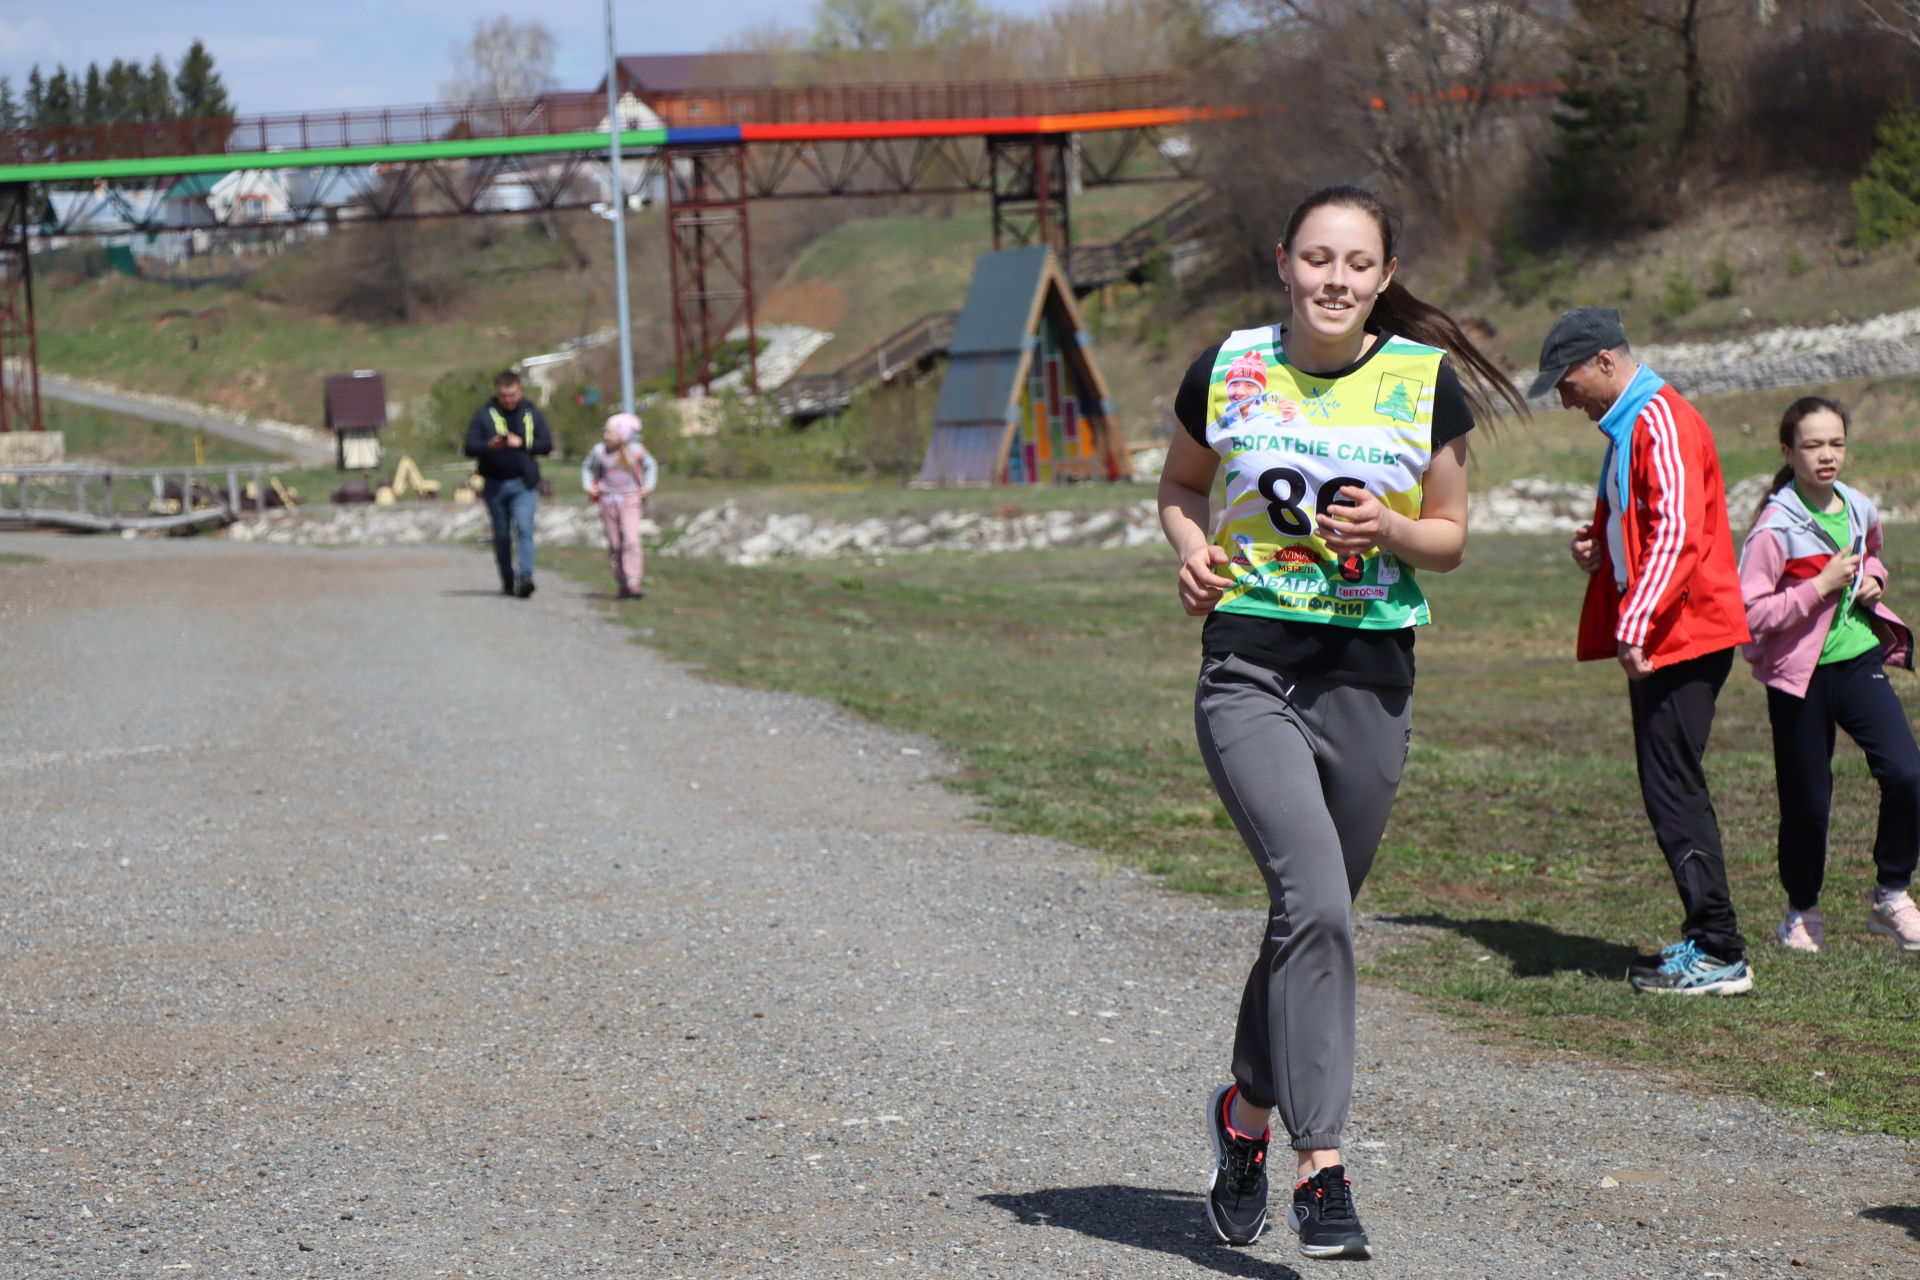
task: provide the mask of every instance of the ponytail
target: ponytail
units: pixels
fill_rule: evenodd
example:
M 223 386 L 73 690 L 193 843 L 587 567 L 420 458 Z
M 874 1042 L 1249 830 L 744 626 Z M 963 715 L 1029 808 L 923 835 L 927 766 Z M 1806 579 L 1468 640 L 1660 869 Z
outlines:
M 1776 472 L 1766 490 L 1755 507 L 1755 519 L 1763 511 L 1773 496 L 1792 482 L 1794 473 L 1791 466 L 1783 466 Z
M 1457 361 L 1466 398 L 1477 418 L 1490 418 L 1500 403 L 1523 416 L 1528 414 L 1525 398 L 1499 368 L 1475 346 L 1455 321 L 1442 310 L 1415 297 L 1395 279 L 1374 300 L 1369 326 L 1444 350 Z M 1316 209 L 1331 205 L 1358 209 L 1372 217 L 1381 232 L 1386 261 L 1394 259 L 1399 216 L 1372 191 L 1354 184 L 1336 184 L 1319 189 L 1301 201 L 1290 215 L 1281 244 L 1292 245 L 1306 216 Z
M 1484 419 L 1494 415 L 1498 403 L 1522 415 L 1528 414 L 1525 398 L 1501 370 L 1481 351 L 1445 311 L 1416 297 L 1396 279 L 1375 298 L 1371 320 L 1381 331 L 1396 334 L 1422 344 L 1446 350 L 1460 366 L 1463 389 L 1476 417 Z

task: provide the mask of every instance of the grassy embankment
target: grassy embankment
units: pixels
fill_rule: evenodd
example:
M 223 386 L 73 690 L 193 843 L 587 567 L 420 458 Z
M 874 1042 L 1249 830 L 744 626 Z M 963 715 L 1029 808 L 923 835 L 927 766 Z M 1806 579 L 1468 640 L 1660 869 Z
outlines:
M 163 283 L 114 275 L 85 279 L 54 270 L 35 283 L 40 357 L 45 368 L 136 390 L 179 396 L 245 414 L 318 425 L 322 377 L 367 367 L 383 372 L 390 400 L 414 401 L 446 373 L 501 367 L 613 322 L 612 245 L 604 221 L 579 213 L 555 216 L 568 233 L 565 241 L 545 238 L 536 219 L 501 224 L 486 246 L 466 239 L 471 228 L 437 224 L 421 234 L 460 237 L 459 244 L 432 249 L 453 261 L 455 301 L 411 324 L 376 324 L 324 314 L 325 274 L 337 267 L 340 246 L 323 237 L 292 246 L 237 286 L 181 290 Z M 635 293 L 665 314 L 662 213 L 650 209 L 628 224 Z
M 1716 340 L 1781 327 L 1853 321 L 1920 305 L 1920 263 L 1901 245 L 1863 254 L 1841 242 L 1852 216 L 1844 189 L 1783 178 L 1751 189 L 1725 191 L 1685 222 L 1618 243 L 1569 246 L 1539 255 L 1492 243 L 1402 261 L 1401 276 L 1415 291 L 1459 316 L 1482 319 L 1495 331 L 1487 349 L 1517 377 L 1532 371 L 1540 337 L 1556 315 L 1575 304 L 1618 305 L 1636 344 Z M 833 328 L 837 338 L 810 361 L 808 371 L 824 370 L 931 308 L 957 306 L 987 228 L 981 215 L 977 234 L 964 232 L 967 219 L 887 218 L 842 225 L 814 242 L 762 302 L 762 316 Z M 1220 282 L 1112 287 L 1081 301 L 1125 431 L 1135 441 L 1162 431 L 1174 389 L 1191 356 L 1232 329 L 1277 316 L 1283 298 L 1265 273 L 1240 291 Z M 1093 191 L 1074 203 L 1075 238 L 1085 241 L 1117 234 L 1181 195 L 1179 188 L 1154 186 Z M 1756 431 L 1769 431 L 1779 415 L 1771 394 L 1742 412 Z
M 194 433 L 177 426 L 84 407 L 45 397 L 41 403 L 45 429 L 63 433 L 66 457 L 70 461 L 96 461 L 131 467 L 264 462 L 279 462 L 278 457 L 217 435 L 202 433 L 196 455 Z

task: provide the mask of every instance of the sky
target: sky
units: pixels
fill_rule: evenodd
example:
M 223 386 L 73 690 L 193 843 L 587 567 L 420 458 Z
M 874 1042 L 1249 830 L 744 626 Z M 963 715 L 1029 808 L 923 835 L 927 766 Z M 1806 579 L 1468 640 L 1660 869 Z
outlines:
M 204 41 L 240 114 L 437 102 L 455 70 L 454 48 L 471 35 L 475 22 L 499 16 L 544 23 L 556 38 L 555 72 L 561 88 L 592 88 L 605 70 L 603 0 L 373 0 L 329 0 L 324 4 L 291 5 L 267 0 L 203 0 L 189 5 L 162 0 L 70 0 L 63 4 L 29 6 L 19 0 L 0 0 L 0 75 L 10 78 L 16 98 L 35 64 L 48 74 L 57 63 L 82 72 L 90 61 L 105 66 L 118 57 L 147 64 L 159 53 L 171 68 L 196 36 Z M 697 52 L 719 47 L 752 31 L 806 24 L 810 0 L 736 0 L 720 5 L 687 0 L 614 0 L 616 42 L 621 53 Z M 1045 11 L 1051 0 L 992 0 L 989 7 L 1019 15 Z

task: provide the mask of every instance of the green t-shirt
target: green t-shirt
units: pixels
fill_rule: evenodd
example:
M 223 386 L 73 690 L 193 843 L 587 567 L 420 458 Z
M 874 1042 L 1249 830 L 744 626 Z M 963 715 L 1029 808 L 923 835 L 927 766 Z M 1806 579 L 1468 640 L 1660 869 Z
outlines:
M 1852 587 L 1850 583 L 1842 592 L 1838 610 L 1826 636 L 1818 662 L 1823 665 L 1851 659 L 1880 648 L 1880 641 L 1867 622 L 1862 610 L 1855 606 Z M 1843 548 L 1851 547 L 1852 539 L 1847 510 L 1832 513 L 1814 512 L 1815 519 L 1836 544 Z

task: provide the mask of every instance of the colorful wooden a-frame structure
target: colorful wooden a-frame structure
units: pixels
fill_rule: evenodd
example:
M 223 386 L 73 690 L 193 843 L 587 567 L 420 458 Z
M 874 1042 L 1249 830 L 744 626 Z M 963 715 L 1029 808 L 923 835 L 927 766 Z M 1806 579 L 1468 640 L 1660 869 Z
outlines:
M 1081 320 L 1070 283 L 1047 247 L 1031 247 L 986 253 L 979 260 L 950 346 L 947 372 L 934 413 L 933 434 L 919 479 L 924 485 L 1031 484 L 1094 479 L 1116 480 L 1131 477 L 1130 455 L 1114 421 L 1108 389 L 1092 356 L 1091 337 Z

